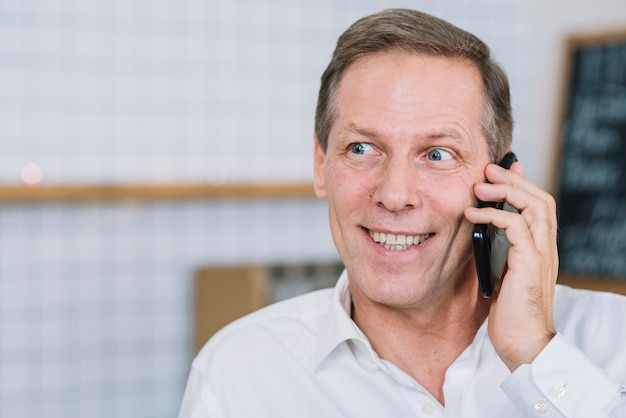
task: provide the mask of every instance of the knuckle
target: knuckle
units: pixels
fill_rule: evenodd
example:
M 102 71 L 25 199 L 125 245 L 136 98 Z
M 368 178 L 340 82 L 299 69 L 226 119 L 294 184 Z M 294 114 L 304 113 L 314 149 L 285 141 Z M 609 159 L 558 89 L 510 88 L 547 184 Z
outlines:
M 556 206 L 557 206 L 555 198 L 550 194 L 546 193 L 545 202 L 546 200 L 548 210 L 552 213 L 552 212 L 556 212 Z

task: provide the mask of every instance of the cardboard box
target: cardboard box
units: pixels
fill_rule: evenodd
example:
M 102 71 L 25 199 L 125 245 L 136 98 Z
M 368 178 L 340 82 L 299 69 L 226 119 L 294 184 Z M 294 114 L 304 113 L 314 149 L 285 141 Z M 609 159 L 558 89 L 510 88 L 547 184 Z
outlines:
M 265 268 L 253 266 L 243 266 L 239 267 L 225 267 L 205 268 L 198 271 L 195 280 L 195 327 L 194 346 L 195 354 L 199 351 L 209 338 L 224 326 L 236 319 L 267 305 L 270 301 L 269 292 L 269 282 Z

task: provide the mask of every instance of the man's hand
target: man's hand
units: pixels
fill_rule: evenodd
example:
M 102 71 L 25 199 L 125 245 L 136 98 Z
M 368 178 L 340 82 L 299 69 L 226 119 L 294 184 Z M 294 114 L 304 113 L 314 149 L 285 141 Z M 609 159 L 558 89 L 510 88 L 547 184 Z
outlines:
M 484 171 L 489 182 L 477 184 L 474 188 L 475 195 L 482 201 L 504 201 L 519 210 L 518 214 L 492 208 L 468 208 L 464 214 L 470 222 L 477 224 L 492 224 L 505 230 L 506 235 L 511 244 L 507 261 L 508 266 L 502 281 L 496 292 L 490 309 L 488 330 L 490 338 L 499 356 L 512 372 L 523 364 L 530 364 L 554 336 L 553 315 L 554 292 L 558 271 L 556 204 L 553 197 L 523 177 L 521 163 L 514 163 L 509 171 L 490 163 Z

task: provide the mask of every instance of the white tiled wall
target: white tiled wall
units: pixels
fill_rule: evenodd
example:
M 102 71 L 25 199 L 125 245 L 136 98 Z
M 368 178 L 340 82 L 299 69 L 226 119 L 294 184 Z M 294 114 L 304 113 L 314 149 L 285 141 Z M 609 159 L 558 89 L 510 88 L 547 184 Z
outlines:
M 304 200 L 291 202 L 264 201 L 220 203 L 165 203 L 153 204 L 18 206 L 0 208 L 0 417 L 172 417 L 178 406 L 191 360 L 192 348 L 191 286 L 194 270 L 201 266 L 242 263 L 261 264 L 320 262 L 336 259 L 328 230 L 324 202 Z
M 69 0 L 24 2 L 0 0 L 0 183 L 19 183 L 21 168 L 30 161 L 41 165 L 44 183 L 126 183 L 160 181 L 306 181 L 311 179 L 312 126 L 318 81 L 341 31 L 358 17 L 391 6 L 409 6 L 430 11 L 478 34 L 490 43 L 511 77 L 517 120 L 524 121 L 526 107 L 528 15 L 525 0 L 392 1 L 218 0 Z M 0 418 L 91 417 L 141 418 L 175 416 L 191 362 L 192 278 L 196 268 L 214 264 L 286 264 L 337 260 L 328 229 L 324 202 L 313 200 L 279 201 L 261 201 L 0 205 Z M 523 135 L 525 123 L 518 123 L 517 135 Z

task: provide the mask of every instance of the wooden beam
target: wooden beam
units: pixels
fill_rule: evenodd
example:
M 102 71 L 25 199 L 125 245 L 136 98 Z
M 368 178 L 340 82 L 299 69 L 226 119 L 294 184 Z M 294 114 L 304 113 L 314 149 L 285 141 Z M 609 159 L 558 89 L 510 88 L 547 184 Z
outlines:
M 0 204 L 64 202 L 137 201 L 208 200 L 235 199 L 278 199 L 315 198 L 312 183 L 254 183 L 252 184 L 225 184 L 221 185 L 201 184 L 142 184 L 120 185 L 46 185 L 36 186 L 14 185 L 0 185 Z
M 623 277 L 622 279 L 616 278 L 613 280 L 608 279 L 605 277 L 591 277 L 568 275 L 561 275 L 558 279 L 558 283 L 573 287 L 600 291 L 604 291 L 626 295 L 626 281 Z

